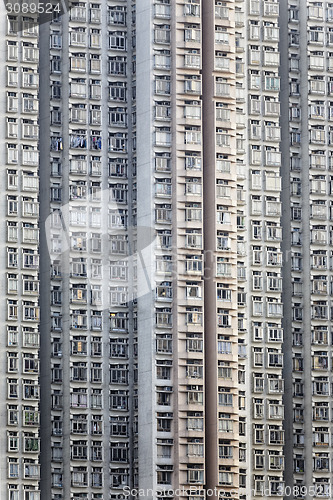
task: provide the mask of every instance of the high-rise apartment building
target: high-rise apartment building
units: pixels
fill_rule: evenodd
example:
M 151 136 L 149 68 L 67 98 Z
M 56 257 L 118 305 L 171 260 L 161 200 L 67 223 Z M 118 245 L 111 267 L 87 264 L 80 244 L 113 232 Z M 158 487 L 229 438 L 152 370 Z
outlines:
M 141 489 L 148 498 L 201 500 L 210 496 L 224 500 L 294 497 L 313 498 L 331 495 L 332 393 L 332 304 L 332 157 L 333 27 L 333 3 L 304 0 L 84 0 L 71 3 L 67 13 L 58 16 L 57 2 L 50 4 L 54 12 L 51 22 L 38 23 L 33 7 L 3 9 L 0 22 L 2 66 L 0 108 L 2 216 L 0 237 L 3 301 L 0 312 L 3 334 L 0 341 L 1 384 L 0 499 L 13 500 L 120 500 Z

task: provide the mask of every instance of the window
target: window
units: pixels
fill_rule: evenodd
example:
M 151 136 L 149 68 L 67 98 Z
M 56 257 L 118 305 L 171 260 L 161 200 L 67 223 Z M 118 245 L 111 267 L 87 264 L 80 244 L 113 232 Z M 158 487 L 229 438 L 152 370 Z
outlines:
M 216 142 L 217 146 L 222 147 L 229 147 L 230 145 L 230 139 L 231 137 L 229 133 L 229 130 L 219 128 L 217 129 L 216 130 Z
M 128 458 L 128 444 L 123 442 L 112 442 L 110 450 L 111 456 L 111 461 L 118 462 L 127 462 Z
M 83 362 L 74 362 L 72 367 L 71 370 L 71 379 L 74 381 L 87 381 L 87 363 Z
M 193 119 L 200 119 L 201 117 L 201 109 L 200 102 L 196 101 L 185 101 L 184 113 L 184 117 L 186 118 Z
M 223 361 L 218 361 L 218 377 L 220 378 L 227 379 L 231 379 L 232 377 L 232 369 L 229 362 Z
M 124 365 L 121 364 L 117 365 L 110 365 L 110 383 L 113 384 L 127 384 L 128 378 L 128 365 Z
M 186 324 L 189 325 L 202 325 L 203 321 L 203 316 L 202 309 L 197 307 L 187 307 L 186 310 Z
M 266 76 L 265 79 L 265 90 L 272 91 L 279 91 L 280 89 L 280 81 L 279 77 L 273 76 Z
M 73 469 L 71 473 L 71 482 L 74 487 L 83 487 L 88 485 L 88 475 L 86 467 L 73 467 Z
M 168 18 L 170 17 L 170 7 L 169 0 L 160 0 L 159 2 L 155 4 L 155 17 Z
M 200 1 L 198 0 L 187 0 L 187 1 L 184 6 L 184 14 L 185 16 L 200 17 Z
M 221 328 L 230 328 L 231 326 L 231 318 L 230 311 L 227 309 L 220 309 L 219 307 L 217 312 L 218 312 L 217 316 L 218 326 Z
M 18 411 L 18 406 L 16 405 L 7 405 L 7 424 L 10 425 L 17 425 L 18 423 L 19 414 Z
M 202 405 L 203 403 L 203 395 L 202 386 L 187 386 L 187 404 L 197 404 Z
M 195 484 L 197 483 L 202 484 L 204 481 L 204 470 L 200 470 L 203 468 L 203 465 L 197 464 L 199 465 L 188 465 L 187 476 L 187 482 L 191 484 Z
M 186 340 L 186 348 L 187 352 L 202 352 L 203 350 L 203 342 L 201 338 L 195 334 L 188 334 L 188 336 Z
M 203 429 L 203 419 L 200 412 L 196 413 L 192 412 L 188 412 L 187 423 L 187 430 L 202 431 Z
M 114 436 L 128 436 L 128 417 L 115 416 L 117 417 L 112 416 L 110 419 L 111 435 Z
M 155 79 L 155 94 L 160 95 L 170 95 L 171 91 L 171 80 L 169 76 L 156 76 Z
M 126 50 L 126 32 L 120 31 L 111 31 L 113 32 L 109 32 L 109 49 L 118 50 Z
M 158 44 L 169 44 L 171 40 L 170 35 L 170 25 L 165 24 L 167 25 L 154 25 L 154 42 Z
M 171 144 L 171 131 L 170 127 L 156 127 L 155 130 L 155 144 L 158 146 L 170 146 Z
M 128 356 L 128 344 L 126 339 L 122 339 L 120 338 L 118 339 L 111 339 L 110 342 L 110 355 L 111 357 L 120 358 L 127 358 Z
M 194 94 L 200 94 L 201 92 L 201 81 L 199 76 L 186 75 L 185 77 L 184 84 L 184 91 L 185 93 Z
M 201 178 L 186 178 L 185 181 L 185 194 L 201 195 L 202 193 L 202 182 Z
M 188 273 L 201 273 L 202 269 L 202 260 L 201 256 L 186 256 L 185 267 L 185 271 Z
M 109 83 L 109 97 L 111 101 L 126 101 L 127 97 L 127 91 L 126 82 L 111 82 L 113 83 Z
M 10 346 L 16 346 L 18 343 L 18 335 L 17 326 L 8 326 L 7 329 L 7 345 Z
M 126 76 L 127 62 L 127 57 L 116 56 L 114 57 L 109 57 L 108 59 L 109 63 L 108 61 L 109 74 L 112 75 L 119 75 Z
M 173 349 L 173 345 L 172 336 L 171 334 L 156 334 L 156 352 L 159 353 L 172 353 Z M 159 370 L 156 371 L 159 372 Z
M 231 393 L 229 388 L 219 387 L 218 388 L 218 404 L 221 406 L 233 406 L 233 394 Z

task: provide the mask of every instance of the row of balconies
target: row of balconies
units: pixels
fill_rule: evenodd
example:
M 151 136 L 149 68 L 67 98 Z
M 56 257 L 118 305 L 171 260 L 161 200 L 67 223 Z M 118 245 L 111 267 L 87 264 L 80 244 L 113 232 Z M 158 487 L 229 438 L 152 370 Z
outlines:
M 256 291 L 277 292 L 282 292 L 282 277 L 278 276 L 270 276 L 271 273 L 266 273 L 267 277 L 266 278 L 266 285 L 264 288 L 264 282 L 262 272 L 254 271 L 253 274 L 252 287 L 252 291 Z
M 250 253 L 251 264 L 256 266 L 257 265 L 274 266 L 272 267 L 280 268 L 282 265 L 282 253 L 276 248 L 271 247 L 265 248 L 256 246 L 256 249 L 252 250 Z M 253 238 L 262 240 L 261 226 L 258 225 L 253 227 L 257 228 Z M 243 271 L 240 271 L 240 278 L 245 279 L 245 273 L 243 277 Z M 239 267 L 240 269 L 244 266 L 240 263 Z
M 28 249 L 22 249 L 22 254 L 20 255 L 17 248 L 7 248 L 7 267 L 11 269 L 15 268 L 16 269 L 39 269 L 39 254 L 37 254 L 37 251 Z
M 83 31 L 78 31 L 74 28 L 70 27 L 69 38 L 69 47 L 76 47 L 94 49 L 101 49 L 101 37 L 100 33 L 96 33 L 95 29 L 91 29 L 89 34 Z M 113 50 L 126 50 L 127 40 L 127 36 L 126 32 L 122 31 L 110 31 L 108 39 L 108 49 Z M 51 49 L 61 49 L 62 43 L 62 39 L 61 35 L 57 34 L 52 34 L 50 42 Z
M 270 497 L 282 497 L 285 490 L 285 484 L 281 477 L 274 480 L 269 480 L 267 483 L 261 475 L 258 480 L 257 478 L 258 476 L 254 476 L 254 491 L 256 496 L 261 497 L 267 495 Z
M 319 456 L 316 456 L 313 460 L 313 472 L 330 472 L 330 459 L 326 453 L 322 453 L 320 454 L 314 454 Z M 303 474 L 305 470 L 304 458 L 294 458 L 294 472 L 299 474 Z M 324 491 L 325 490 L 321 491 L 321 497 Z M 302 457 L 302 455 L 298 455 L 298 457 Z M 318 492 L 320 491 L 318 488 Z M 300 491 L 301 493 L 301 488 Z
M 97 279 L 101 279 L 103 270 L 102 261 L 99 259 L 91 259 L 89 260 L 85 257 L 75 258 L 74 256 L 70 261 L 70 276 L 73 278 L 84 278 Z M 108 272 L 111 280 L 120 281 L 127 281 L 128 277 L 128 264 L 126 259 L 120 262 L 111 262 L 111 264 L 107 266 L 107 274 Z M 157 265 L 156 272 L 171 273 L 172 271 L 171 260 L 167 258 L 167 259 L 158 260 Z M 51 279 L 56 280 L 60 280 L 62 275 L 61 266 L 59 262 L 54 262 L 51 267 Z M 106 269 L 104 266 L 104 273 Z
M 322 51 L 320 55 L 315 54 L 311 55 L 311 51 L 310 54 L 308 58 L 308 66 L 309 70 L 320 71 L 332 71 L 333 69 L 333 59 L 330 52 L 327 57 L 325 57 L 323 52 Z
M 88 400 L 88 396 L 87 389 L 84 388 L 80 389 L 73 389 L 71 397 L 71 407 L 76 408 L 89 408 L 95 410 L 103 410 L 103 400 L 102 389 L 92 389 Z M 129 399 L 128 390 L 125 389 L 119 390 L 110 389 L 109 410 L 112 411 L 128 411 L 129 407 Z M 54 410 L 63 410 L 63 395 L 60 389 L 53 389 L 51 396 L 51 408 Z
M 17 138 L 24 139 L 38 140 L 39 130 L 37 123 L 25 123 L 26 120 L 21 120 L 20 133 L 18 123 L 16 123 L 16 119 L 8 119 L 7 124 L 7 132 L 6 137 L 9 139 L 13 139 Z
M 80 362 L 75 362 L 71 363 L 72 367 L 71 368 L 70 381 L 77 382 L 82 382 L 103 383 L 103 372 L 102 363 L 91 362 L 90 370 L 87 362 Z M 109 384 L 128 384 L 128 365 L 110 365 L 109 376 Z M 52 383 L 59 383 L 63 382 L 63 371 L 60 365 L 53 365 L 51 370 L 52 374 Z
M 102 415 L 94 415 L 88 420 L 88 414 L 77 414 L 73 413 L 71 416 L 71 424 L 70 433 L 76 435 L 86 435 L 91 434 L 91 436 L 102 436 L 104 429 L 103 419 Z M 110 436 L 128 437 L 129 433 L 129 428 L 128 417 L 124 417 L 122 416 L 118 417 L 110 416 Z M 63 422 L 61 417 L 54 417 L 52 425 L 52 436 L 63 436 L 63 431 L 62 426 Z
M 21 217 L 37 218 L 39 214 L 39 204 L 34 198 L 26 197 L 22 197 L 21 206 Z M 7 215 L 12 216 L 19 216 L 18 210 L 19 204 L 19 197 L 17 196 L 7 195 Z
M 97 75 L 101 74 L 102 68 L 102 60 L 100 55 L 96 54 L 91 54 L 89 59 L 85 53 L 75 54 L 71 54 L 70 61 L 70 73 L 85 73 L 93 75 Z M 127 58 L 120 56 L 109 56 L 108 69 L 108 75 L 127 76 Z M 16 82 L 12 83 L 9 79 L 7 84 L 12 86 L 17 84 Z M 53 70 L 58 68 L 56 65 Z M 117 49 L 124 51 L 123 47 L 122 49 Z
M 71 310 L 71 322 L 70 327 L 73 329 L 88 330 L 88 317 L 87 310 Z M 128 318 L 126 313 L 111 313 L 110 321 L 109 323 L 110 327 L 110 331 L 127 332 L 128 326 Z M 101 330 L 102 326 L 102 315 L 100 311 L 98 311 L 98 314 L 92 314 L 91 319 L 90 330 Z M 59 314 L 53 312 L 52 319 L 52 331 L 62 331 L 62 316 Z
M 200 75 L 193 75 L 191 76 L 186 76 L 184 80 L 184 94 L 188 94 L 199 95 L 201 94 L 201 80 Z M 155 76 L 154 84 L 155 94 L 158 95 L 171 95 L 171 77 L 167 75 L 165 76 Z
M 70 88 L 69 93 L 71 98 L 76 99 L 86 99 L 84 98 L 93 99 L 101 99 L 101 84 L 94 81 L 96 80 L 87 80 L 83 78 L 81 82 L 74 81 L 70 79 Z M 122 101 L 126 101 L 127 97 L 127 87 L 126 82 L 109 82 L 109 96 L 110 100 Z
M 36 325 L 22 326 L 22 347 L 29 348 L 33 353 L 35 348 L 39 348 L 39 333 Z M 20 345 L 18 333 L 18 326 L 14 325 L 8 325 L 7 330 L 7 346 L 16 348 Z
M 80 176 L 84 175 L 95 176 L 102 176 L 102 164 L 100 159 L 96 159 L 89 161 L 89 157 L 87 160 L 87 155 L 83 155 L 85 159 L 76 159 L 74 155 L 70 162 L 70 173 L 74 176 Z M 111 158 L 108 167 L 108 177 L 119 177 L 126 178 L 128 168 L 127 161 L 118 158 L 118 159 L 113 162 Z M 61 177 L 62 173 L 62 166 L 59 159 L 54 158 L 51 165 L 51 175 L 54 177 Z
M 8 299 L 7 312 L 7 319 L 10 320 L 17 321 L 20 316 L 22 321 L 39 321 L 39 307 L 33 302 L 22 301 L 22 305 L 18 300 Z

